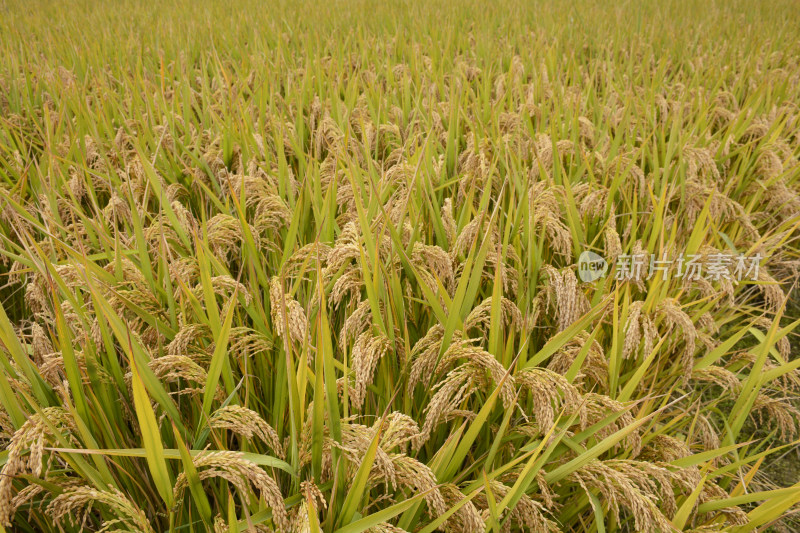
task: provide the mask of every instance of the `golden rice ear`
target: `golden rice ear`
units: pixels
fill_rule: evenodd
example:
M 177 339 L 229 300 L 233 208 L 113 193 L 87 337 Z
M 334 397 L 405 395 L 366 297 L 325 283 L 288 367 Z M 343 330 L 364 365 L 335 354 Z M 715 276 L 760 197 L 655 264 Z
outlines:
M 455 281 L 452 258 L 442 249 L 438 246 L 415 243 L 411 257 L 411 262 L 421 270 L 422 275 L 432 292 L 437 293 L 439 290 L 439 283 L 443 286 L 447 292 L 451 294 L 454 289 Z
M 228 349 L 231 354 L 238 358 L 262 356 L 274 348 L 273 341 L 263 333 L 247 327 L 240 327 L 231 328 L 229 336 L 229 344 Z
M 351 397 L 354 407 L 361 408 L 366 397 L 367 387 L 373 382 L 373 375 L 380 359 L 386 355 L 392 346 L 392 342 L 386 337 L 382 335 L 373 335 L 367 331 L 361 334 L 357 339 L 352 351 L 352 362 L 355 379 L 354 386 L 351 390 Z
M 503 512 L 511 515 L 507 518 L 508 530 L 522 529 L 526 528 L 532 531 L 547 533 L 560 531 L 556 522 L 552 519 L 551 510 L 547 509 L 542 503 L 535 500 L 527 494 L 523 494 L 514 507 Z M 489 520 L 491 515 L 491 505 L 485 492 L 483 492 L 474 498 L 475 507 L 482 509 L 481 518 L 482 523 Z M 488 486 L 496 500 L 503 500 L 512 488 L 497 480 L 490 480 Z
M 238 249 L 243 239 L 243 235 L 239 219 L 227 214 L 217 214 L 208 221 L 207 226 L 207 232 L 208 242 L 211 249 L 216 256 L 226 262 L 233 252 Z
M 464 322 L 464 329 L 467 331 L 472 328 L 478 327 L 486 331 L 490 325 L 491 318 L 492 296 L 484 300 L 470 312 Z M 501 298 L 501 318 L 504 326 L 512 327 L 518 330 L 523 329 L 525 322 L 522 313 L 513 301 L 507 298 Z
M 680 362 L 683 372 L 683 381 L 685 386 L 688 381 L 692 371 L 696 341 L 698 334 L 693 322 L 687 313 L 682 310 L 675 299 L 665 299 L 660 302 L 656 309 L 656 313 L 660 315 L 664 321 L 668 329 L 667 335 L 674 329 L 680 330 L 684 344 Z
M 38 323 L 34 322 L 31 326 L 31 344 L 32 354 L 35 360 L 41 361 L 43 357 L 54 352 L 55 351 L 49 337 L 43 327 Z
M 699 412 L 697 415 L 696 432 L 695 442 L 699 442 L 706 451 L 715 450 L 720 448 L 721 444 L 721 440 L 718 431 L 710 419 Z M 720 462 L 720 459 L 715 459 L 712 463 L 716 464 Z
M 703 382 L 713 383 L 723 388 L 724 391 L 734 392 L 738 391 L 741 386 L 741 382 L 737 375 L 726 368 L 713 365 L 700 369 L 694 369 L 691 375 L 691 379 Z
M 357 338 L 369 328 L 372 326 L 371 311 L 371 306 L 369 300 L 362 300 L 344 322 L 339 337 L 339 345 L 342 351 L 345 351 L 348 344 Z
M 448 373 L 445 379 L 435 384 L 433 388 L 435 392 L 425 408 L 425 420 L 419 436 L 413 440 L 414 448 L 418 450 L 430 437 L 434 429 L 452 413 L 458 410 L 458 406 L 473 393 L 476 387 L 471 381 L 469 372 L 466 368 L 460 367 Z
M 604 217 L 607 206 L 611 208 L 607 222 L 609 227 L 615 227 L 616 223 L 615 218 L 616 218 L 613 203 L 609 206 L 610 191 L 605 186 L 598 184 L 581 183 L 572 188 L 572 192 L 578 204 L 578 210 L 581 217 L 596 218 Z
M 723 500 L 728 498 L 728 493 L 713 481 L 707 481 L 704 485 L 698 500 L 700 504 L 716 500 Z M 738 506 L 724 507 L 717 512 L 724 517 L 729 526 L 743 525 L 748 523 L 748 518 L 746 513 Z M 704 520 L 709 516 L 707 515 L 698 517 L 699 520 Z
M 783 171 L 783 163 L 778 155 L 773 151 L 765 147 L 761 152 L 756 161 L 756 172 L 761 179 L 766 180 L 771 180 L 780 176 Z
M 561 375 L 547 369 L 535 368 L 529 368 L 515 374 L 515 382 L 519 385 L 520 389 L 531 396 L 535 417 L 541 433 L 548 432 L 555 422 L 556 414 L 565 409 L 569 414 L 582 411 L 581 403 L 582 397 L 577 388 Z
M 450 252 L 454 262 L 461 255 L 465 253 L 472 245 L 478 239 L 483 221 L 480 216 L 476 216 L 459 233 L 455 242 L 452 246 Z
M 530 216 L 529 222 L 532 227 L 544 232 L 554 252 L 564 257 L 570 256 L 572 252 L 572 234 L 561 218 L 561 206 L 563 202 L 563 188 L 551 185 L 544 181 L 533 181 L 528 191 L 528 197 Z
M 301 491 L 305 497 L 306 501 L 311 503 L 315 508 L 324 510 L 327 509 L 328 505 L 321 490 L 317 485 L 310 481 L 302 481 L 300 485 Z
M 66 378 L 66 374 L 62 352 L 51 352 L 43 357 L 39 367 L 39 372 L 42 378 L 55 389 L 63 388 Z M 86 385 L 90 385 L 92 381 L 89 376 L 86 359 L 82 352 L 76 351 L 74 354 L 76 364 L 81 374 L 81 381 Z M 110 382 L 108 372 L 104 369 L 96 369 L 97 375 L 95 379 L 99 382 Z
M 256 207 L 253 223 L 259 235 L 264 236 L 271 231 L 275 231 L 287 226 L 291 221 L 291 212 L 283 199 L 278 196 L 273 194 L 269 194 L 260 199 Z
M 382 522 L 366 530 L 367 533 L 410 533 L 403 529 L 388 522 Z
M 711 151 L 707 148 L 703 148 L 685 147 L 682 156 L 686 162 L 687 168 L 686 173 L 689 180 L 701 182 L 706 182 L 710 181 L 715 184 L 721 182 L 721 176 Z
M 513 404 L 515 396 L 515 389 L 514 376 L 491 354 L 476 345 L 476 339 L 468 339 L 463 341 L 452 342 L 449 348 L 443 354 L 437 371 L 447 368 L 459 361 L 464 361 L 458 368 L 464 369 L 471 377 L 477 385 L 488 391 L 489 383 L 486 379 L 487 372 L 495 386 L 500 386 L 500 396 L 506 409 Z
M 585 429 L 601 421 L 610 413 L 615 413 L 619 415 L 616 421 L 604 427 L 596 432 L 596 438 L 602 439 L 633 424 L 635 420 L 628 406 L 608 396 L 591 392 L 583 395 L 580 422 L 581 428 Z M 619 446 L 623 445 L 630 452 L 630 456 L 634 458 L 638 457 L 642 450 L 642 436 L 638 429 L 629 434 Z
M 211 285 L 214 292 L 224 298 L 226 302 L 232 300 L 235 294 L 243 298 L 246 306 L 252 302 L 252 297 L 247 287 L 243 284 L 237 281 L 230 276 L 226 275 L 222 275 L 220 276 L 215 276 L 211 278 Z M 195 287 L 196 292 L 199 287 Z
M 742 205 L 732 199 L 719 190 L 715 182 L 704 182 L 696 178 L 686 179 L 684 186 L 686 191 L 683 197 L 686 204 L 684 212 L 686 220 L 682 222 L 684 229 L 688 234 L 707 203 L 710 216 L 716 219 L 721 219 L 727 222 L 738 222 L 743 223 L 745 229 L 750 236 L 755 235 L 759 233 L 752 224 L 750 216 L 746 214 Z M 676 194 L 675 201 L 679 201 Z M 675 193 L 679 192 L 676 187 Z
M 577 320 L 590 309 L 587 297 L 579 287 L 577 278 L 573 270 L 568 268 L 559 271 L 549 265 L 543 265 L 542 270 L 547 277 L 548 301 L 555 308 L 558 319 L 557 326 L 558 331 L 562 331 Z
M 338 309 L 342 302 L 347 301 L 354 303 L 360 300 L 364 283 L 360 266 L 354 264 L 346 266 L 343 273 L 338 277 L 334 283 L 330 293 L 330 301 L 332 302 L 334 309 Z
M 305 499 L 301 500 L 300 505 L 290 510 L 289 514 L 290 520 L 290 532 L 304 533 L 312 531 L 312 523 L 311 516 L 317 516 L 315 521 L 320 521 L 316 506 L 309 496 L 305 494 Z M 269 533 L 271 530 L 264 528 L 265 533 Z M 309 482 L 301 482 L 306 485 Z M 305 492 L 307 490 L 300 488 Z
M 0 524 L 6 527 L 11 527 L 15 508 L 12 502 L 13 496 L 13 482 L 16 477 L 27 472 L 38 478 L 42 477 L 43 468 L 42 464 L 45 446 L 52 442 L 54 436 L 52 429 L 62 432 L 77 431 L 75 423 L 71 415 L 64 409 L 60 407 L 45 407 L 41 412 L 31 416 L 20 428 L 15 431 L 6 449 L 8 453 L 5 463 L 0 471 Z
M 756 190 L 761 189 L 766 191 L 761 195 L 765 204 L 765 211 L 776 214 L 786 220 L 790 219 L 800 212 L 800 194 L 795 188 L 793 189 L 788 186 L 785 180 L 779 179 L 772 179 L 768 183 L 758 182 L 752 186 Z
M 658 495 L 658 485 L 665 484 L 670 488 L 670 472 L 662 467 L 639 461 L 621 461 L 617 460 L 605 461 L 595 460 L 569 475 L 570 479 L 577 483 L 586 491 L 598 491 L 610 514 L 619 520 L 623 509 L 633 516 L 636 531 L 649 532 L 670 531 L 674 528 L 655 502 L 661 500 Z M 671 494 L 664 490 L 663 494 Z
M 380 443 L 381 447 L 386 451 L 390 451 L 396 448 L 404 449 L 408 443 L 420 434 L 420 430 L 416 421 L 409 416 L 399 412 L 392 412 L 385 417 L 385 421 L 379 420 L 373 424 L 373 428 L 377 430 L 378 425 L 383 424 L 383 430 Z
M 426 465 L 415 459 L 404 454 L 391 454 L 392 463 L 394 468 L 398 486 L 410 488 L 417 493 L 425 493 L 428 514 L 433 517 L 440 516 L 448 510 L 445 501 L 439 488 L 439 484 L 433 471 Z
M 166 355 L 149 361 L 148 366 L 153 372 L 155 376 L 165 383 L 181 383 L 180 389 L 174 393 L 178 395 L 189 394 L 201 394 L 205 391 L 206 387 L 207 374 L 204 368 L 191 358 L 183 355 Z M 132 376 L 129 372 L 125 377 L 129 384 Z M 217 392 L 217 396 L 222 396 L 223 392 L 221 389 Z M 189 385 L 194 383 L 194 387 Z
M 655 462 L 664 462 L 669 463 L 678 459 L 691 456 L 692 452 L 686 442 L 670 435 L 662 434 L 653 436 L 642 450 L 639 459 Z M 697 481 L 701 477 L 697 475 Z
M 787 296 L 780 283 L 767 272 L 763 267 L 758 270 L 758 281 L 760 282 L 757 286 L 764 298 L 766 305 L 770 311 L 777 312 L 786 300 Z
M 213 429 L 226 429 L 249 439 L 256 437 L 269 446 L 278 457 L 285 458 L 285 452 L 277 433 L 257 412 L 238 405 L 230 405 L 221 408 L 214 412 L 209 419 L 209 427 Z
M 346 223 L 337 237 L 333 247 L 327 257 L 327 263 L 323 274 L 327 278 L 345 266 L 348 262 L 356 260 L 360 257 L 359 246 L 362 242 L 361 232 L 355 222 L 350 221 Z
M 270 286 L 270 305 L 272 322 L 277 336 L 283 338 L 288 333 L 289 337 L 298 343 L 302 343 L 309 339 L 309 329 L 308 320 L 304 310 L 300 304 L 289 296 L 284 293 L 281 281 L 279 277 L 276 276 L 271 279 Z
M 761 392 L 757 397 L 753 406 L 754 411 L 752 415 L 760 424 L 765 424 L 770 423 L 779 430 L 783 439 L 788 442 L 793 440 L 798 433 L 798 420 L 800 420 L 800 410 L 793 403 L 793 398 L 787 398 L 775 397 Z
M 115 193 L 113 193 L 107 203 L 102 212 L 103 218 L 108 224 L 117 227 L 123 223 L 131 224 L 132 218 L 130 207 L 126 201 Z
M 597 340 L 593 340 L 589 347 L 582 365 L 575 379 L 575 383 L 580 384 L 582 389 L 592 389 L 584 383 L 586 378 L 590 378 L 601 391 L 608 391 L 608 361 L 601 345 Z M 569 342 L 553 356 L 548 364 L 547 369 L 559 374 L 566 375 L 581 351 L 585 349 L 589 336 L 586 332 L 581 332 L 575 339 Z
M 595 141 L 595 128 L 593 123 L 586 117 L 582 116 L 578 118 L 579 136 L 581 143 L 588 148 L 593 148 Z
M 251 504 L 251 487 L 256 489 L 272 512 L 272 519 L 280 531 L 288 531 L 290 525 L 283 498 L 277 483 L 263 468 L 244 458 L 243 453 L 228 451 L 205 451 L 192 458 L 200 480 L 219 477 L 224 479 L 238 490 L 245 504 Z M 189 482 L 185 472 L 181 472 L 176 479 L 173 490 L 175 501 L 181 501 Z
M 416 449 L 423 445 L 437 426 L 446 421 L 452 416 L 472 416 L 458 407 L 478 389 L 488 393 L 492 385 L 500 387 L 500 396 L 506 409 L 512 407 L 516 395 L 513 375 L 507 375 L 506 370 L 492 355 L 473 344 L 475 340 L 468 340 L 453 343 L 444 353 L 439 364 L 433 370 L 432 375 L 436 376 L 459 361 L 464 360 L 461 364 L 450 370 L 444 378 L 433 385 L 432 389 L 434 393 L 425 409 L 425 421 L 420 433 L 413 441 Z M 486 379 L 487 373 L 491 378 L 491 382 Z M 428 355 L 433 355 L 432 350 Z
M 190 210 L 185 207 L 181 202 L 174 200 L 171 205 L 173 211 L 183 231 L 187 236 L 190 235 L 197 234 L 199 230 L 199 225 L 196 219 Z
M 91 511 L 92 507 L 99 504 L 105 506 L 116 518 L 103 524 L 103 530 L 107 530 L 112 527 L 121 526 L 145 533 L 155 533 L 143 510 L 125 496 L 121 491 L 114 489 L 103 491 L 83 486 L 69 489 L 55 497 L 47 508 L 47 512 L 52 518 L 55 524 L 61 527 L 62 522 L 67 522 L 74 527 L 84 525 L 87 517 Z
M 430 328 L 426 334 L 416 342 L 412 350 L 410 356 L 412 364 L 407 383 L 407 394 L 412 394 L 416 385 L 420 383 L 429 384 L 432 377 L 436 374 L 438 358 L 444 334 L 444 326 L 437 324 Z
M 636 301 L 631 304 L 626 322 L 623 330 L 625 334 L 623 346 L 623 358 L 630 358 L 635 354 L 643 339 L 644 345 L 643 352 L 645 356 L 649 355 L 653 348 L 655 339 L 659 336 L 653 321 L 644 311 L 644 301 Z
M 172 355 L 190 355 L 189 346 L 194 343 L 202 339 L 211 339 L 211 331 L 210 327 L 204 324 L 187 324 L 182 327 L 175 335 L 170 343 L 166 347 L 167 354 Z
M 224 518 L 220 515 L 217 515 L 214 520 L 214 533 L 229 533 L 230 529 Z
M 623 251 L 620 237 L 615 228 L 614 228 L 609 225 L 605 228 L 604 235 L 605 259 L 610 263 L 614 263 L 617 259 L 619 255 L 621 255 Z

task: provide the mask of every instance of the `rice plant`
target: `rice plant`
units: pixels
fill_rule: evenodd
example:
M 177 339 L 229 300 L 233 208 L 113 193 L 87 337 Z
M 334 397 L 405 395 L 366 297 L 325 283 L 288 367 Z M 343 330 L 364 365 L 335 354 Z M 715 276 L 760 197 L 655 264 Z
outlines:
M 431 532 L 796 531 L 800 480 L 779 484 L 773 476 L 778 459 L 797 458 L 800 433 L 797 282 L 800 265 L 800 14 L 793 2 L 567 2 L 528 3 L 334 1 L 326 5 L 209 0 L 150 5 L 133 0 L 1 1 L 0 6 L 0 494 L 0 531 L 427 533 Z

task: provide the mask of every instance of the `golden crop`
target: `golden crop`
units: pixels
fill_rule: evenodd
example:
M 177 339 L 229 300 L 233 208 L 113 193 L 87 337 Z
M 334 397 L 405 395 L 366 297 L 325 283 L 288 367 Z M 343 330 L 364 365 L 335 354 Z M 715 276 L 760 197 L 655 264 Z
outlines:
M 800 428 L 796 284 L 800 265 L 800 18 L 794 2 L 734 1 L 483 3 L 335 1 L 326 5 L 207 0 L 170 3 L 0 0 L 0 440 L 0 530 L 16 531 L 447 533 L 794 530 L 800 496 L 799 467 L 788 484 L 773 476 L 781 457 L 797 457 Z M 585 250 L 606 274 L 587 282 L 578 264 Z

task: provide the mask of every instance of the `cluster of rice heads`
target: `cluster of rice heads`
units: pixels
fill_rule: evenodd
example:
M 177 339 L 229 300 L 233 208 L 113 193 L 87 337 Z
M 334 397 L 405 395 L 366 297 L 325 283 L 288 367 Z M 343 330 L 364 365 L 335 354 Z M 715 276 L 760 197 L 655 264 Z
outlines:
M 799 430 L 800 359 L 792 358 L 793 321 L 789 297 L 800 266 L 800 58 L 795 13 L 786 8 L 696 6 L 701 21 L 687 29 L 677 5 L 604 12 L 586 2 L 585 10 L 463 7 L 378 8 L 369 22 L 363 5 L 318 12 L 307 6 L 281 16 L 178 2 L 156 16 L 133 4 L 123 19 L 104 6 L 92 11 L 51 6 L 37 14 L 14 9 L 0 25 L 0 310 L 0 523 L 9 531 L 278 531 L 283 532 L 748 531 L 789 520 L 800 499 L 800 485 L 778 487 L 763 471 L 773 458 L 791 451 Z M 623 254 L 759 257 L 756 280 L 665 278 L 579 280 L 576 262 L 585 249 L 614 262 Z M 629 28 L 635 17 L 652 17 L 653 29 Z M 393 26 L 396 15 L 409 22 L 408 35 Z

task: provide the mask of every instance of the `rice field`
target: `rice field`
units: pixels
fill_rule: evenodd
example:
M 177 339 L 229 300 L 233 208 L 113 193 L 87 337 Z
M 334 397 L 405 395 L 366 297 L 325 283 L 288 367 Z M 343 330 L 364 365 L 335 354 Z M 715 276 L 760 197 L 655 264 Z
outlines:
M 311 533 L 703 532 L 794 531 L 800 530 L 800 304 L 795 287 L 800 273 L 800 13 L 796 1 L 543 2 L 376 2 L 368 0 L 263 4 L 246 0 L 188 2 L 0 0 L 0 485 L 0 532 L 254 532 Z

